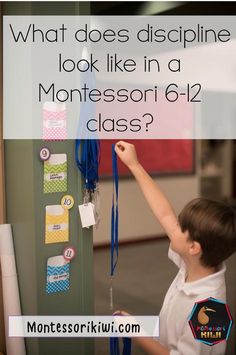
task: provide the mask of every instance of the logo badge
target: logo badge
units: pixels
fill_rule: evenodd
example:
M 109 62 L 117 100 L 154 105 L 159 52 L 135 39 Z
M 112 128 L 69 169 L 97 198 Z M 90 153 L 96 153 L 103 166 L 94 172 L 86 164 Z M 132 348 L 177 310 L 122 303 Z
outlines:
M 195 303 L 192 311 L 189 317 L 189 324 L 192 332 L 195 339 L 203 343 L 211 346 L 223 341 L 227 341 L 232 326 L 233 320 L 228 307 L 226 304 L 214 298 L 211 297 L 204 300 Z
M 66 195 L 62 197 L 61 201 L 61 205 L 63 208 L 68 210 L 72 208 L 74 204 L 74 200 L 72 196 L 70 195 Z
M 43 147 L 43 149 L 42 147 L 39 153 L 40 160 L 45 161 L 46 161 L 50 158 L 51 154 L 49 149 L 47 147 Z
M 74 247 L 70 246 L 66 247 L 63 251 L 63 255 L 64 259 L 67 259 L 65 260 L 71 261 L 75 256 L 76 255 L 76 251 Z

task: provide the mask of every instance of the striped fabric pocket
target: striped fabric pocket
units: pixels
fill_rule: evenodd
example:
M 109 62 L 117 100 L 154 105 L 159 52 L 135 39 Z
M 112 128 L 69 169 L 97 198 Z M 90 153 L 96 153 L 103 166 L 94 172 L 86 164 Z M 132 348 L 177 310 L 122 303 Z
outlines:
M 67 191 L 67 155 L 65 154 L 51 154 L 50 158 L 46 161 L 44 163 L 44 193 L 65 192 Z
M 65 258 L 61 255 L 58 256 L 50 257 L 47 262 L 47 278 L 46 291 L 48 294 L 53 293 L 61 292 L 70 290 L 69 289 L 70 284 L 69 279 L 70 267 L 70 263 L 69 261 L 64 259 Z

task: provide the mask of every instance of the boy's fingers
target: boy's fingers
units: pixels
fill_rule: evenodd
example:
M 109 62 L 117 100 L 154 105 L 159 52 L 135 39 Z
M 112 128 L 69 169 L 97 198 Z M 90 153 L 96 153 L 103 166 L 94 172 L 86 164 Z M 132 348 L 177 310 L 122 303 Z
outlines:
M 125 311 L 121 310 L 117 310 L 119 311 L 116 311 L 112 314 L 115 315 L 130 316 L 130 314 Z
M 125 149 L 124 145 L 120 142 L 119 142 L 115 145 L 115 149 L 116 153 L 121 152 L 119 151 L 124 151 Z
M 115 152 L 117 153 L 118 156 L 120 152 L 119 146 L 118 148 L 116 144 L 115 148 Z
M 130 316 L 130 314 L 125 311 L 122 310 L 121 313 L 123 316 Z
M 128 148 L 129 143 L 122 141 L 120 141 L 116 143 L 115 148 L 116 149 L 120 149 L 118 150 L 124 151 L 127 146 Z
M 118 310 L 114 312 L 113 315 L 120 315 L 122 313 L 120 312 L 122 311 Z
M 115 144 L 119 146 L 125 146 L 123 147 L 128 146 L 130 145 L 128 142 L 122 141 L 120 141 Z

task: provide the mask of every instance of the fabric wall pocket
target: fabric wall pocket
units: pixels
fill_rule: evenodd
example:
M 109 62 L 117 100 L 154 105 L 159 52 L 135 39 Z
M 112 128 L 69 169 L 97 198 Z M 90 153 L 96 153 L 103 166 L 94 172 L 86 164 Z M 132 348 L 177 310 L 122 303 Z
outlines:
M 70 265 L 70 261 L 64 259 L 63 255 L 59 255 L 59 256 L 50 257 L 47 262 L 47 275 L 46 292 L 50 294 L 50 293 L 54 293 L 58 292 L 67 291 L 69 290 L 70 280 L 69 282 Z
M 67 190 L 67 155 L 65 154 L 51 154 L 49 160 L 45 161 L 44 164 L 44 193 L 62 192 L 66 192 Z
M 46 244 L 62 242 L 67 242 L 69 239 L 69 214 L 68 210 L 63 209 L 61 205 L 49 205 L 51 206 L 46 206 L 46 213 L 45 234 L 45 242 Z
M 67 134 L 66 111 L 66 105 L 65 103 L 53 102 L 45 102 L 43 106 L 43 139 L 46 140 L 64 140 L 67 138 Z

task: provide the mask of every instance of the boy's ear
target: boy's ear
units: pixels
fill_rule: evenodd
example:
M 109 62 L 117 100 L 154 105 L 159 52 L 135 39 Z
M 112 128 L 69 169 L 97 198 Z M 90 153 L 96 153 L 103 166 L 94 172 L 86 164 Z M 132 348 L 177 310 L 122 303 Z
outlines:
M 189 249 L 189 253 L 191 256 L 195 256 L 201 254 L 202 250 L 200 243 L 199 243 L 196 241 L 192 241 L 190 246 Z

